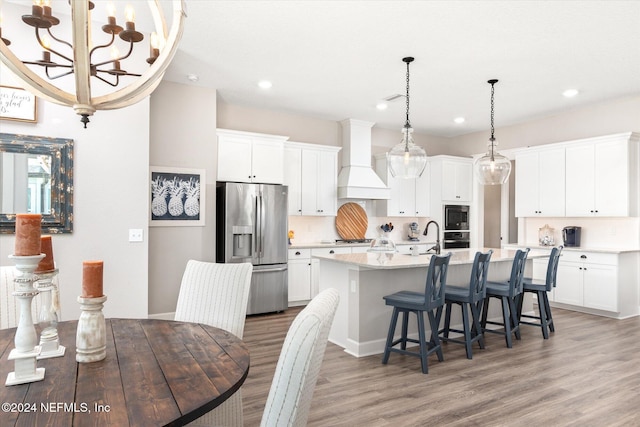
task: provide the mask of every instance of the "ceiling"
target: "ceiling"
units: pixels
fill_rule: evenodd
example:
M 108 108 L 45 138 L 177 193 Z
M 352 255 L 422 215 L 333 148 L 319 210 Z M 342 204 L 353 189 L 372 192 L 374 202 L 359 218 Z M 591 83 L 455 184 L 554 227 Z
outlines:
M 640 93 L 640 1 L 227 1 L 188 0 L 185 28 L 179 51 L 165 76 L 166 80 L 215 88 L 225 103 L 269 109 L 332 120 L 351 118 L 373 121 L 380 127 L 399 129 L 404 125 L 405 97 L 390 102 L 387 111 L 376 110 L 376 103 L 391 95 L 405 93 L 405 56 L 416 57 L 410 68 L 410 120 L 416 132 L 448 137 L 488 129 L 490 124 L 490 78 L 500 79 L 495 88 L 495 125 L 499 127 L 556 114 L 575 107 Z M 574 98 L 564 98 L 561 93 L 571 87 L 581 92 Z M 258 88 L 257 83 L 265 78 L 274 84 L 268 91 Z M 190 83 L 187 74 L 198 74 L 199 82 Z M 453 123 L 455 117 L 466 117 L 464 124 Z

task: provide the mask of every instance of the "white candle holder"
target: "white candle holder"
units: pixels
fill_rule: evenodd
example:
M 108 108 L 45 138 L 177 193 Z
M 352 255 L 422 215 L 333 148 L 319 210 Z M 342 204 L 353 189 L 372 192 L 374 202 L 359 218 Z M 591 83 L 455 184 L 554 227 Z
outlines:
M 37 288 L 40 292 L 42 302 L 40 311 L 38 314 L 38 321 L 40 332 L 40 341 L 41 353 L 37 358 L 38 360 L 48 358 L 59 357 L 64 356 L 66 348 L 59 344 L 59 339 L 57 327 L 58 321 L 57 307 L 55 303 L 54 293 L 57 289 L 54 280 L 58 273 L 58 268 L 50 271 L 37 273 L 35 274 L 37 282 Z
M 40 292 L 33 286 L 35 279 L 33 273 L 39 263 L 45 256 L 44 254 L 29 256 L 8 255 L 14 262 L 19 274 L 14 280 L 16 290 L 12 293 L 19 301 L 20 312 L 18 325 L 15 337 L 15 348 L 10 352 L 8 360 L 14 360 L 14 371 L 8 374 L 5 385 L 12 385 L 28 383 L 43 380 L 45 372 L 45 368 L 37 368 L 37 358 L 41 350 L 37 343 L 37 336 L 33 322 L 31 308 L 32 300 Z
M 78 322 L 76 337 L 76 361 L 83 363 L 95 362 L 102 360 L 106 357 L 106 328 L 105 319 L 102 310 L 108 296 L 104 295 L 103 296 L 94 298 L 86 298 L 79 296 L 77 300 L 80 304 L 82 312 Z

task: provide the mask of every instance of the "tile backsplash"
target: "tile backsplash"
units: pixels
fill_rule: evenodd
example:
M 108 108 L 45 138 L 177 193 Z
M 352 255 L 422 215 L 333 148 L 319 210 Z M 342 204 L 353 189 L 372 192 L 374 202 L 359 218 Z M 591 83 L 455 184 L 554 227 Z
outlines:
M 606 248 L 616 249 L 621 248 L 640 248 L 640 218 L 528 218 L 521 220 L 518 243 L 528 245 L 538 245 L 538 230 L 548 224 L 554 231 L 555 244 L 562 244 L 562 229 L 567 226 L 581 226 L 581 247 Z

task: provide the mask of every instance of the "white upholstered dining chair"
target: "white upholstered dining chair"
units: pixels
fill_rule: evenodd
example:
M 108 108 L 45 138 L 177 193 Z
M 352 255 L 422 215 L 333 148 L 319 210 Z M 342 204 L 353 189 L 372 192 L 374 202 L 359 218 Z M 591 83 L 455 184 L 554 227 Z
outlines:
M 207 324 L 227 331 L 242 339 L 243 335 L 253 266 L 249 263 L 237 263 L 223 264 L 189 260 L 186 266 L 181 283 L 175 316 L 175 320 Z M 243 425 L 241 389 L 216 408 L 193 422 L 191 426 L 215 426 L 234 427 Z
M 328 336 L 339 301 L 339 293 L 334 289 L 327 289 L 319 294 L 297 315 L 288 331 L 281 351 L 261 422 L 261 427 L 269 427 L 292 426 L 301 427 L 306 425 L 313 394 L 326 348 Z
M 11 294 L 15 289 L 14 279 L 19 272 L 12 266 L 2 266 L 0 269 L 0 329 L 17 327 L 19 319 L 20 310 L 17 298 Z M 40 297 L 36 296 L 32 301 L 31 307 L 32 311 L 32 321 L 37 324 L 37 314 L 40 309 Z

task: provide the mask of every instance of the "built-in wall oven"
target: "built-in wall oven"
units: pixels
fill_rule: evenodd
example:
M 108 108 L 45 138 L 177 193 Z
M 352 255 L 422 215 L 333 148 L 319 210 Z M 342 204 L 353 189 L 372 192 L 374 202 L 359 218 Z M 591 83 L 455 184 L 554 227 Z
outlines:
M 458 231 L 450 232 L 444 231 L 443 249 L 451 249 L 470 248 L 470 234 L 468 231 L 460 232 Z
M 444 225 L 443 249 L 459 249 L 470 248 L 470 218 L 469 214 L 470 208 L 468 205 L 444 205 L 444 213 L 443 211 Z

